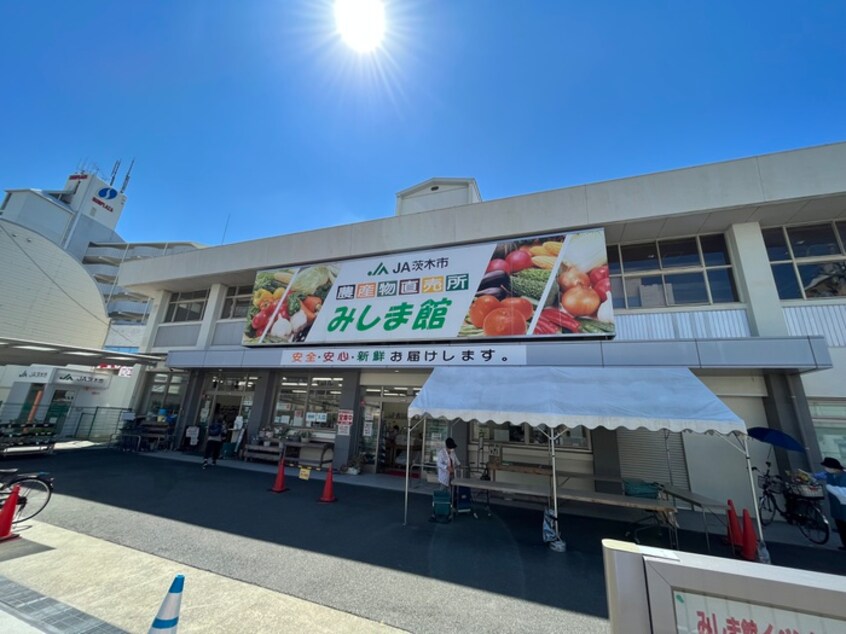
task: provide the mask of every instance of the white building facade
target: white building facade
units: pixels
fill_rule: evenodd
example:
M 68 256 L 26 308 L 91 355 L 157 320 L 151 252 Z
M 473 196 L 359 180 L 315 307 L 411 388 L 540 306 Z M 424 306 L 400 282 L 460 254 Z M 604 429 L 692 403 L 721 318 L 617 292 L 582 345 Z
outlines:
M 113 186 L 117 165 L 109 183 L 96 173 L 81 170 L 69 175 L 62 190 L 8 189 L 0 207 L 0 257 L 3 263 L 2 300 L 0 304 L 0 336 L 27 341 L 133 353 L 139 349 L 149 308 L 149 297 L 125 290 L 117 284 L 117 273 L 122 262 L 197 249 L 194 243 L 126 243 L 115 231 L 127 200 L 125 193 L 129 172 L 120 191 Z M 131 406 L 140 368 L 124 367 L 131 357 L 111 359 L 108 368 L 86 366 L 81 351 L 78 365 L 73 369 L 80 381 L 62 380 L 68 376 L 66 369 L 43 365 L 0 365 L 0 421 L 30 417 L 59 419 L 58 429 L 67 436 L 97 428 L 114 430 L 120 421 L 119 412 Z M 79 418 L 93 421 L 90 425 L 79 427 Z M 33 403 L 44 404 L 32 409 Z
M 527 365 L 627 367 L 634 374 L 643 366 L 687 367 L 750 427 L 775 427 L 801 440 L 807 454 L 774 454 L 781 469 L 812 466 L 824 454 L 846 459 L 846 306 L 846 144 L 836 144 L 483 202 L 473 179 L 433 179 L 399 194 L 396 217 L 212 248 L 121 266 L 119 285 L 155 298 L 141 352 L 168 354 L 168 370 L 150 371 L 136 407 L 147 410 L 169 398 L 168 407 L 180 409 L 180 425 L 203 424 L 216 413 L 245 419 L 247 443 L 270 437 L 276 427 L 306 426 L 323 437 L 334 435 L 334 466 L 341 467 L 363 454 L 375 456 L 373 469 L 397 467 L 396 456 L 381 459 L 382 440 L 396 423 L 402 430 L 408 405 L 436 363 L 405 358 L 409 341 L 322 342 L 321 348 L 296 343 L 244 346 L 246 318 L 254 312 L 256 273 L 329 262 L 376 261 L 448 249 L 464 253 L 479 243 L 512 241 L 590 229 L 603 229 L 616 336 L 600 332 L 573 341 L 565 337 L 479 339 Z M 565 442 L 564 470 L 671 481 L 702 494 L 751 506 L 742 456 L 726 451 L 723 439 L 688 433 L 666 438 L 650 432 L 599 430 L 590 433 L 574 430 Z M 429 462 L 431 448 L 447 433 L 455 436 L 471 464 L 488 461 L 491 443 L 505 461 L 540 462 L 545 448 L 526 430 L 505 433 L 475 424 L 426 430 L 418 445 L 406 449 L 412 460 Z M 415 341 L 422 351 L 447 351 L 463 342 L 447 339 Z M 339 433 L 338 412 L 352 412 L 352 426 Z M 770 447 L 754 444 L 754 460 L 762 467 Z

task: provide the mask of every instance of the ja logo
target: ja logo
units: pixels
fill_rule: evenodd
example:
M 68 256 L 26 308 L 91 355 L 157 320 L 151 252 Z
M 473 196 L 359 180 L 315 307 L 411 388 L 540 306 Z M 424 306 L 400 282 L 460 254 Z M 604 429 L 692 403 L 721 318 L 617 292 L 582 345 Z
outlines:
M 388 270 L 381 261 L 378 266 L 374 270 L 367 273 L 368 276 L 372 276 L 383 275 L 388 274 Z

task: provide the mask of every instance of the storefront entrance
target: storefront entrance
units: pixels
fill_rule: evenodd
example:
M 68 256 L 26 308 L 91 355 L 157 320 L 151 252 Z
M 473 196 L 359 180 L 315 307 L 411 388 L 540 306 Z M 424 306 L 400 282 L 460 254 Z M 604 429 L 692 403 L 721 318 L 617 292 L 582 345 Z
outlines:
M 362 458 L 362 470 L 366 473 L 383 473 L 404 474 L 409 455 L 413 465 L 420 462 L 421 438 L 413 436 L 411 448 L 407 447 L 408 407 L 419 390 L 419 387 L 369 386 L 363 389 L 363 422 L 361 427 L 360 450 Z
M 228 427 L 232 428 L 237 418 L 241 417 L 243 421 L 247 420 L 253 405 L 253 399 L 256 383 L 259 377 L 238 373 L 213 373 L 206 377 L 198 418 L 198 423 L 202 426 L 206 425 L 220 415 Z

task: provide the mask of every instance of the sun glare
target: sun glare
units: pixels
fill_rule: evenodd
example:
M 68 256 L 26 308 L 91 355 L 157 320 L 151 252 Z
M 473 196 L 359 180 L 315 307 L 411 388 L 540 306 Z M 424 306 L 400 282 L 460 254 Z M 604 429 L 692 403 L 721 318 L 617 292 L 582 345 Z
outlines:
M 385 31 L 385 19 L 383 2 L 379 0 L 335 0 L 334 11 L 337 29 L 345 43 L 359 53 L 366 53 L 375 49 L 380 45 Z

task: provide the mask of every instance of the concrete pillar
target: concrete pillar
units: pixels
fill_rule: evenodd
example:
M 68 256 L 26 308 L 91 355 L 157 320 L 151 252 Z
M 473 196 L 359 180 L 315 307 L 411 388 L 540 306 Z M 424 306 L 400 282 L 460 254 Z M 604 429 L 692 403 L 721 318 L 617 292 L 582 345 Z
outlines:
M 764 400 L 764 404 L 769 426 L 789 434 L 807 448 L 807 454 L 777 449 L 775 455 L 779 471 L 802 469 L 808 471 L 817 471 L 821 458 L 820 450 L 800 376 L 796 374 L 781 374 L 771 373 L 764 376 L 767 389 L 767 396 Z
M 185 428 L 191 425 L 198 424 L 198 419 L 199 409 L 201 401 L 203 384 L 205 379 L 205 370 L 191 370 L 180 409 L 180 413 L 178 420 L 176 433 L 177 437 L 176 442 L 176 446 L 181 446 Z
M 591 444 L 594 461 L 594 473 L 598 476 L 621 478 L 621 473 L 617 437 L 617 430 L 610 430 L 603 428 L 598 428 L 591 431 Z M 612 493 L 620 493 L 620 487 L 618 483 L 597 481 L 594 488 L 598 491 Z
M 760 227 L 757 222 L 733 224 L 725 235 L 729 249 L 741 298 L 748 306 L 747 312 L 752 336 L 788 336 L 788 331 Z
M 255 371 L 254 375 L 259 377 L 253 395 L 253 404 L 248 421 L 246 421 L 246 429 L 244 439 L 245 443 L 261 429 L 263 423 L 271 421 L 276 394 L 278 373 L 274 371 Z
M 147 323 L 143 333 L 139 348 L 140 353 L 149 352 L 155 341 L 155 336 L 157 328 L 163 321 L 166 312 L 169 299 L 169 294 L 164 291 L 158 291 L 155 295 L 151 297 Z
M 211 286 L 203 318 L 198 336 L 196 347 L 200 349 L 205 349 L 211 346 L 214 334 L 214 328 L 219 318 L 226 295 L 227 287 L 222 284 L 215 284 Z
M 346 409 L 354 411 L 353 428 L 350 436 L 342 436 L 336 435 L 334 448 L 333 467 L 337 469 L 346 464 L 357 454 L 359 447 L 356 441 L 360 436 L 360 429 L 363 425 L 363 410 L 359 405 L 359 385 L 360 372 L 348 372 L 335 376 L 343 376 L 344 381 L 339 403 L 339 409 Z

